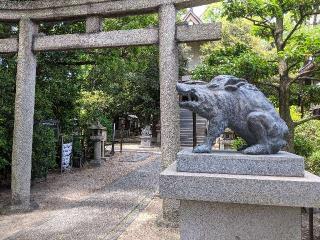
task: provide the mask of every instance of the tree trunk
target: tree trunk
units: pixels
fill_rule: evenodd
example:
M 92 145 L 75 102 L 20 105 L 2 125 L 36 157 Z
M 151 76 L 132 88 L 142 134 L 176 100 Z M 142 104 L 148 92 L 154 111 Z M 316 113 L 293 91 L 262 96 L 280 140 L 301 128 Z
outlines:
M 280 81 L 279 86 L 280 84 L 279 99 L 279 111 L 280 115 L 287 124 L 289 129 L 289 133 L 287 139 L 288 145 L 287 150 L 294 153 L 294 124 L 290 112 L 290 101 L 289 103 L 290 95 L 290 88 L 289 90 L 290 82 L 288 64 L 284 57 L 279 57 L 278 69 Z M 284 51 L 284 42 L 283 38 L 284 28 L 284 21 L 283 17 L 278 17 L 276 20 L 276 27 L 274 35 L 276 47 L 278 52 Z
M 279 111 L 280 115 L 285 122 L 287 123 L 289 130 L 289 134 L 286 140 L 287 140 L 288 144 L 287 151 L 292 152 L 294 152 L 294 125 L 290 112 L 290 105 L 289 100 L 290 94 L 290 90 L 287 83 L 285 79 L 287 77 L 285 76 L 280 75 L 280 82 L 279 101 Z

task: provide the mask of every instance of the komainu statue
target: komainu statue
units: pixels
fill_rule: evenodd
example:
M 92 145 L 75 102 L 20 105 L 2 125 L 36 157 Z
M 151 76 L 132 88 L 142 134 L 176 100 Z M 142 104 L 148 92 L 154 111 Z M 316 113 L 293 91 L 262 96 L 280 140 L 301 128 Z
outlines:
M 177 89 L 178 93 L 183 96 L 184 100 L 180 102 L 180 106 L 190 110 L 205 118 L 209 121 L 208 132 L 206 142 L 202 145 L 197 146 L 193 151 L 196 153 L 210 153 L 215 140 L 223 133 L 226 128 L 232 129 L 236 134 L 244 139 L 248 144 L 241 149 L 244 154 L 260 155 L 265 154 L 274 154 L 279 152 L 287 144 L 285 140 L 288 134 L 288 128 L 285 122 L 281 118 L 270 101 L 266 98 L 262 92 L 253 85 L 248 83 L 246 80 L 231 76 L 222 75 L 216 77 L 209 83 L 205 85 L 196 85 L 177 83 Z

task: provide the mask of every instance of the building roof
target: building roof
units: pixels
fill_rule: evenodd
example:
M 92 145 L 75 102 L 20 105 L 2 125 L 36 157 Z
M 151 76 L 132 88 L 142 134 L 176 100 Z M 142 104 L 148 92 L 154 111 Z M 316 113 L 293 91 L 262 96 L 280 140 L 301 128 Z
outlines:
M 184 18 L 183 21 L 186 22 L 191 25 L 195 25 L 203 23 L 201 19 L 195 14 L 192 8 L 190 8 L 190 9 Z

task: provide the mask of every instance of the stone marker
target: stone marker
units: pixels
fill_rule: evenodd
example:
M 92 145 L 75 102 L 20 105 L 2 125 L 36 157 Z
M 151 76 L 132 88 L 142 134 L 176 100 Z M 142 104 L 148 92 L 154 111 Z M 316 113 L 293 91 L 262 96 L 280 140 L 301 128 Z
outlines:
M 143 148 L 151 148 L 151 143 L 152 135 L 151 126 L 149 125 L 142 129 L 142 132 L 140 137 L 141 141 L 141 143 L 140 147 Z

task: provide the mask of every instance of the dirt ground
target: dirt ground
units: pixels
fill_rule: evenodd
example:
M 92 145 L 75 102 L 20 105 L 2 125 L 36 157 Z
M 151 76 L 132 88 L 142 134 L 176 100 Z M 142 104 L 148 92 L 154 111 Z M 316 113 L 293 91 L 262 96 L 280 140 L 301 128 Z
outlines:
M 39 204 L 39 209 L 49 209 L 58 208 L 62 205 L 63 206 L 66 202 L 75 200 L 80 201 L 105 186 L 124 176 L 145 164 L 154 161 L 155 156 L 151 157 L 145 161 L 135 162 L 127 162 L 122 160 L 136 154 L 134 153 L 124 153 L 122 156 L 120 153 L 116 153 L 116 155 L 107 160 L 107 167 L 93 168 L 88 165 L 81 169 L 74 168 L 73 170 L 60 174 L 60 172 L 53 172 L 49 174 L 47 180 L 39 180 L 33 181 L 31 190 L 32 200 Z M 10 190 L 6 189 L 2 189 L 0 192 L 0 207 L 6 204 L 10 201 Z
M 123 153 L 122 155 L 118 154 L 107 161 L 98 168 L 92 168 L 88 166 L 82 169 L 76 169 L 62 174 L 58 173 L 53 173 L 49 174 L 47 181 L 42 181 L 34 182 L 32 188 L 32 200 L 39 204 L 39 208 L 29 213 L 8 213 L 4 215 L 0 215 L 0 239 L 51 239 L 115 239 L 136 217 L 148 204 L 156 193 L 158 177 L 160 170 L 160 155 L 156 154 L 136 153 Z M 7 205 L 10 199 L 10 190 L 0 191 L 0 207 L 8 209 Z M 100 237 L 108 235 L 108 238 Z M 144 179 L 149 179 L 146 183 Z

